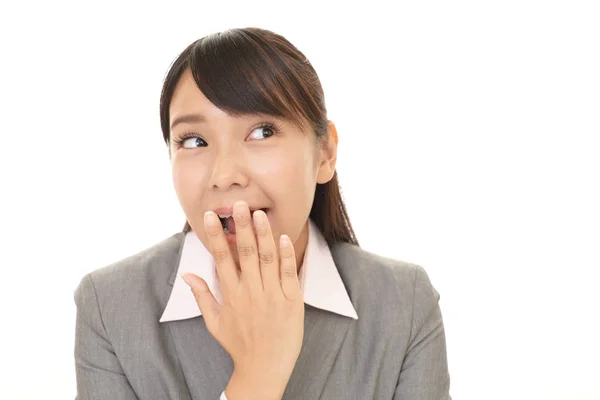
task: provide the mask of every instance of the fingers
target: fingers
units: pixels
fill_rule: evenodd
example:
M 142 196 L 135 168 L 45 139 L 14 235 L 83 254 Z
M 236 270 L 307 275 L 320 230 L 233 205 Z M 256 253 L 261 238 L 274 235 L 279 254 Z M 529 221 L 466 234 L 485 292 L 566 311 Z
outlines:
M 287 235 L 282 235 L 280 239 L 280 250 L 281 258 L 280 263 L 281 285 L 284 294 L 287 299 L 292 301 L 298 299 L 301 295 L 301 291 L 298 278 L 294 248 L 292 245 L 291 241 Z
M 190 287 L 192 291 L 201 312 L 205 320 L 208 329 L 212 333 L 216 327 L 216 322 L 221 310 L 221 307 L 216 300 L 205 281 L 201 278 L 191 273 L 186 273 L 181 276 Z
M 247 203 L 243 201 L 238 201 L 234 204 L 233 211 L 233 217 L 235 221 L 236 237 L 237 247 L 241 272 L 241 280 L 246 283 L 252 293 L 259 293 L 263 291 L 263 285 L 261 279 L 261 274 L 259 268 L 257 249 L 257 245 L 249 209 Z
M 230 297 L 230 290 L 237 289 L 239 282 L 243 281 L 251 292 L 257 294 L 266 291 L 276 294 L 280 289 L 288 300 L 295 300 L 302 296 L 298 276 L 294 248 L 288 236 L 282 234 L 279 244 L 279 257 L 267 216 L 262 210 L 257 210 L 251 217 L 247 202 L 239 201 L 234 204 L 233 217 L 235 221 L 237 250 L 241 274 L 238 274 L 234 259 L 231 254 L 227 239 L 217 215 L 210 211 L 205 213 L 205 228 L 210 244 L 211 250 L 218 272 L 224 300 Z
M 258 246 L 260 271 L 265 292 L 273 293 L 277 291 L 281 291 L 280 280 L 280 274 L 278 262 L 278 253 L 267 216 L 263 210 L 258 210 L 253 213 L 253 218 Z
M 211 253 L 214 259 L 220 282 L 222 289 L 220 290 L 226 299 L 230 293 L 230 290 L 235 290 L 239 282 L 239 277 L 234 259 L 232 257 L 228 243 L 222 226 L 217 215 L 211 211 L 207 211 L 204 216 L 205 231 L 206 231 L 210 245 Z

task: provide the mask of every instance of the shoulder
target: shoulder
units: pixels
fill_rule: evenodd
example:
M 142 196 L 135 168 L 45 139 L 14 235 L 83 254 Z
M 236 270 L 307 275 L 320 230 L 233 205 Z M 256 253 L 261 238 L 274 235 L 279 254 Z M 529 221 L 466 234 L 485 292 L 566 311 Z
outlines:
M 184 238 L 184 232 L 178 232 L 136 253 L 87 273 L 81 280 L 75 291 L 75 298 L 76 304 L 91 302 L 94 297 L 101 309 L 111 305 L 116 307 L 120 304 L 136 300 L 147 292 L 162 286 L 166 288 L 170 277 L 177 265 Z
M 330 248 L 337 267 L 345 282 L 349 284 L 364 283 L 376 284 L 391 290 L 396 290 L 400 292 L 405 292 L 410 291 L 416 287 L 420 288 L 428 283 L 429 278 L 425 269 L 421 266 L 417 264 L 387 257 L 376 254 L 349 243 L 337 243 Z
M 337 243 L 330 248 L 339 272 L 360 318 L 375 313 L 380 317 L 399 319 L 404 322 L 411 321 L 429 312 L 437 305 L 440 295 L 432 284 L 426 271 L 422 266 L 414 263 L 382 256 L 368 251 L 350 243 Z
M 126 277 L 130 279 L 151 275 L 164 275 L 169 276 L 173 269 L 173 262 L 177 260 L 183 244 L 184 232 L 179 232 L 123 259 L 117 261 L 97 269 L 91 272 L 92 278 L 97 282 L 115 283 L 121 279 Z

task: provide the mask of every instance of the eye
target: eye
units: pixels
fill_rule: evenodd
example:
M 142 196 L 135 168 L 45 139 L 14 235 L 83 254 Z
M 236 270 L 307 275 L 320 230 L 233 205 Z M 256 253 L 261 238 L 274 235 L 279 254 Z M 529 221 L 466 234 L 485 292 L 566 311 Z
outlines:
M 264 122 L 252 131 L 248 138 L 258 140 L 263 140 L 269 137 L 273 136 L 279 132 L 279 128 L 272 122 Z
M 204 140 L 193 133 L 183 133 L 174 143 L 179 146 L 186 148 L 190 148 L 205 147 L 208 145 L 205 140 Z M 185 145 L 187 142 L 188 146 Z

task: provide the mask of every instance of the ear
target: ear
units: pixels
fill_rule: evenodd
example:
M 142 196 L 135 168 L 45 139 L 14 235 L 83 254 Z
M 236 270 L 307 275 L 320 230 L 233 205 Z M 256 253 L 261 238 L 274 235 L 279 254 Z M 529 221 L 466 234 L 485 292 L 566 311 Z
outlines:
M 328 131 L 326 140 L 323 140 L 320 145 L 320 155 L 317 179 L 317 183 L 322 184 L 326 183 L 332 179 L 335 172 L 337 157 L 337 153 L 338 137 L 336 128 L 333 122 L 328 120 Z

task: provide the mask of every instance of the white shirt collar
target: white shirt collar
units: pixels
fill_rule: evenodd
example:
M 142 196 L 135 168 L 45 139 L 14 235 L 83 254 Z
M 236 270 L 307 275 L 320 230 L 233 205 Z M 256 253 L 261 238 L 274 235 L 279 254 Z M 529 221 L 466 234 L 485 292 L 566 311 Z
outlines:
M 309 219 L 309 225 L 308 242 L 300 272 L 299 280 L 305 303 L 317 308 L 325 310 L 356 319 L 358 318 L 335 264 L 328 245 L 320 230 L 313 221 Z M 192 318 L 202 315 L 189 286 L 181 279 L 181 274 L 189 272 L 196 274 L 205 280 L 218 303 L 222 305 L 220 287 L 215 268 L 214 259 L 193 231 L 189 231 L 185 236 L 180 261 L 170 297 L 159 322 L 165 322 Z

